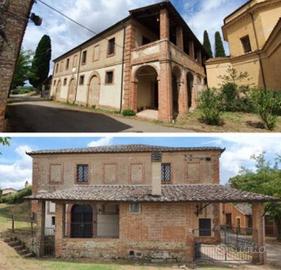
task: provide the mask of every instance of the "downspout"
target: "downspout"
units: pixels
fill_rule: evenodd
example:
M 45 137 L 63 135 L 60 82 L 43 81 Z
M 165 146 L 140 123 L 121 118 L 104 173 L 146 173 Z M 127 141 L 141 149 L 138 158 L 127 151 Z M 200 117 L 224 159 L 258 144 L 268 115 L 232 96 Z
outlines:
M 75 97 L 73 105 L 74 104 L 76 103 L 78 89 L 79 81 L 79 76 L 81 63 L 82 49 L 81 47 L 80 49 L 80 53 L 78 66 L 77 71 L 77 80 L 76 84 Z
M 120 113 L 122 113 L 123 107 L 123 91 L 124 81 L 123 83 L 124 75 L 124 66 L 125 62 L 124 64 L 125 54 L 125 44 L 126 32 L 125 28 L 126 28 L 124 25 L 123 32 L 123 49 L 122 62 L 122 66 L 121 83 L 121 90 L 120 107 Z
M 262 79 L 264 88 L 264 89 L 268 88 L 266 86 L 266 83 L 264 73 L 263 63 L 262 62 L 260 53 L 259 51 L 258 54 L 259 58 L 259 62 L 261 70 Z M 255 26 L 253 13 L 251 11 L 250 13 L 252 24 L 254 31 L 256 42 L 258 52 L 259 50 L 261 50 L 258 48 L 260 48 L 257 36 L 256 26 Z

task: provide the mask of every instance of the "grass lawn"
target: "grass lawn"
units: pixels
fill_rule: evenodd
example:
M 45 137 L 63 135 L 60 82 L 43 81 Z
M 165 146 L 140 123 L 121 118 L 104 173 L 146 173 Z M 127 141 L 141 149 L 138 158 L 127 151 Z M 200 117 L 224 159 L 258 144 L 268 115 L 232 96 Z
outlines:
M 191 129 L 197 132 L 254 132 L 252 133 L 259 132 L 270 132 L 266 129 L 262 128 L 262 124 L 260 119 L 258 115 L 251 113 L 230 112 L 226 112 L 222 113 L 222 117 L 224 124 L 221 126 L 211 126 L 200 122 L 200 112 L 197 110 L 192 113 L 188 114 L 177 121 L 173 126 L 182 128 Z M 274 132 L 281 132 L 281 117 L 278 117 L 277 125 Z

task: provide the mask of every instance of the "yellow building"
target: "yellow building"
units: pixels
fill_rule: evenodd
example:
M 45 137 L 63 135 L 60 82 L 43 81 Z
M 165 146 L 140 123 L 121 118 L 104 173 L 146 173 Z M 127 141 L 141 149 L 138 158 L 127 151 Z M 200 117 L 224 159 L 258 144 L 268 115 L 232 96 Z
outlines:
M 208 83 L 208 87 L 219 87 L 222 81 L 217 77 L 225 75 L 228 68 L 232 67 L 241 72 L 248 72 L 250 79 L 248 83 L 259 87 L 276 90 L 281 90 L 281 74 L 280 70 L 281 50 L 281 0 L 250 0 L 224 19 L 224 24 L 222 28 L 225 41 L 229 42 L 230 56 L 228 57 L 209 59 L 206 64 Z M 241 84 L 246 82 L 240 82 Z

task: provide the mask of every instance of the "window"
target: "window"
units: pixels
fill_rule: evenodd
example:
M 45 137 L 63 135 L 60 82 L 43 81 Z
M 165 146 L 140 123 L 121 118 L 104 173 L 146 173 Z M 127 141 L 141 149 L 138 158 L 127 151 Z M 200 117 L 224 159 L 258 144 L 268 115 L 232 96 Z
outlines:
M 56 84 L 56 80 L 54 80 L 54 87 Z
M 66 61 L 66 70 L 70 69 L 69 68 L 69 64 L 70 62 L 69 57 Z
M 150 43 L 151 42 L 150 39 L 144 36 L 142 38 L 142 45 L 145 45 Z
M 113 38 L 109 40 L 108 43 L 108 56 L 111 56 L 115 54 L 115 38 Z
M 113 71 L 109 71 L 107 72 L 106 73 L 105 80 L 105 84 L 112 84 L 113 83 L 113 79 L 114 75 Z
M 60 67 L 60 72 L 64 71 L 63 70 L 64 61 L 62 61 Z
M 129 212 L 132 213 L 140 213 L 141 210 L 140 203 L 130 203 L 129 206 Z
M 79 79 L 79 85 L 83 85 L 84 83 L 85 76 L 83 75 L 81 75 Z
M 52 226 L 55 226 L 55 216 L 52 216 L 52 222 L 51 220 Z
M 78 183 L 87 183 L 88 181 L 88 165 L 77 165 L 77 175 L 76 179 Z
M 73 61 L 73 67 L 76 67 L 77 65 L 77 55 L 75 55 Z
M 202 236 L 211 236 L 211 219 L 199 219 L 199 234 L 200 238 Z
M 161 179 L 162 183 L 170 183 L 171 181 L 171 164 L 169 163 L 165 163 L 161 164 Z
M 56 73 L 60 72 L 59 71 L 59 62 L 56 66 Z
M 244 50 L 244 53 L 248 53 L 252 51 L 250 40 L 248 35 L 246 36 L 241 38 L 241 42 Z
M 85 65 L 87 61 L 87 51 L 83 51 L 82 56 L 82 65 Z
M 65 78 L 63 84 L 66 85 L 67 83 L 67 78 Z
M 100 46 L 98 45 L 94 47 L 93 57 L 93 61 L 98 61 L 99 59 L 100 50 Z

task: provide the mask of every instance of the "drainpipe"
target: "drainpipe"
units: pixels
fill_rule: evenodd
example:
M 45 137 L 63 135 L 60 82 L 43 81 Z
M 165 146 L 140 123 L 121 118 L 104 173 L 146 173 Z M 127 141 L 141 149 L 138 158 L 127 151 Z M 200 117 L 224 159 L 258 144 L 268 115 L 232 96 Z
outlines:
M 124 75 L 124 67 L 125 51 L 125 44 L 126 32 L 125 28 L 126 28 L 124 25 L 123 32 L 123 49 L 122 62 L 122 66 L 121 83 L 121 90 L 120 107 L 120 111 L 118 112 L 122 113 L 123 105 L 123 91 L 124 81 L 123 83 Z
M 81 63 L 82 49 L 81 47 L 80 49 L 80 53 L 78 66 L 77 71 L 77 78 L 76 87 L 75 94 L 74 105 L 76 102 L 78 89 L 79 81 L 79 76 Z
M 264 89 L 268 88 L 266 87 L 266 83 L 264 73 L 263 63 L 262 62 L 260 53 L 258 52 L 259 59 L 259 63 L 260 65 L 262 78 Z M 251 11 L 250 13 L 252 24 L 254 31 L 256 42 L 257 48 L 259 52 L 260 49 L 258 48 L 260 48 L 257 36 L 256 26 L 255 26 L 253 13 Z

